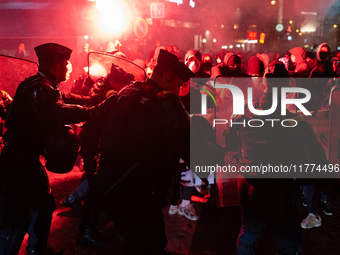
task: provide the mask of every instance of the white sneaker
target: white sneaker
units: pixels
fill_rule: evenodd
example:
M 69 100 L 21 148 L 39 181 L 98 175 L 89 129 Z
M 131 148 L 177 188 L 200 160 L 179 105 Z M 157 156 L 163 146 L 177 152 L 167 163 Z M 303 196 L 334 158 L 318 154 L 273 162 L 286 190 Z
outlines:
M 179 206 L 177 205 L 170 205 L 169 211 L 169 215 L 173 215 L 179 212 L 178 211 Z
M 180 204 L 178 210 L 178 214 L 186 217 L 187 219 L 196 221 L 197 220 L 199 219 L 199 216 L 196 214 L 195 209 L 194 209 L 192 204 L 190 204 L 188 205 L 184 207 L 183 208 Z
M 309 214 L 306 218 L 302 220 L 301 227 L 304 229 L 309 229 L 315 227 L 320 227 L 321 225 L 321 217 L 318 215 L 314 215 L 313 213 L 309 213 Z

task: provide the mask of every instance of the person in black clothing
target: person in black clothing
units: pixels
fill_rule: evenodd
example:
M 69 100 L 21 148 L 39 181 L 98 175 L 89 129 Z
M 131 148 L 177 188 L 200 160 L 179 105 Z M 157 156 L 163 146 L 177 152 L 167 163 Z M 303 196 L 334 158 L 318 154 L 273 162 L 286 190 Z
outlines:
M 117 94 L 117 102 L 114 107 L 109 110 L 104 126 L 100 142 L 100 159 L 99 168 L 94 180 L 97 194 L 96 198 L 100 203 L 101 209 L 113 222 L 116 228 L 125 240 L 128 254 L 167 254 L 165 248 L 167 241 L 165 234 L 162 210 L 163 204 L 168 192 L 173 172 L 178 166 L 179 158 L 183 158 L 187 164 L 190 160 L 189 151 L 189 139 L 190 119 L 178 95 L 179 89 L 193 74 L 176 56 L 164 50 L 161 50 L 152 77 L 145 82 L 136 82 L 127 86 Z
M 5 124 L 8 129 L 4 136 L 6 144 L 0 158 L 0 176 L 3 193 L 3 202 L 4 212 L 3 223 L 0 228 L 0 254 L 18 254 L 25 233 L 29 233 L 28 245 L 26 249 L 27 254 L 54 254 L 53 250 L 47 248 L 47 244 L 53 212 L 55 208 L 55 201 L 49 185 L 49 181 L 45 169 L 39 161 L 40 154 L 47 158 L 46 169 L 54 169 L 59 166 L 51 165 L 51 161 L 55 155 L 51 154 L 51 142 L 59 130 L 66 124 L 78 123 L 86 120 L 111 104 L 112 100 L 108 100 L 99 106 L 89 107 L 83 107 L 76 104 L 84 104 L 93 100 L 93 97 L 84 97 L 58 91 L 58 84 L 66 79 L 67 66 L 72 50 L 64 46 L 52 42 L 34 47 L 39 60 L 39 70 L 37 74 L 26 79 L 19 84 L 12 103 L 7 115 Z M 65 157 L 54 162 L 56 163 L 71 160 Z M 56 169 L 62 173 L 66 169 Z M 74 161 L 69 164 L 72 168 Z
M 237 245 L 238 255 L 254 254 L 257 240 L 265 223 L 275 238 L 278 249 L 277 254 L 302 254 L 302 231 L 300 225 L 300 220 L 294 205 L 295 186 L 298 186 L 293 179 L 261 179 L 258 173 L 245 173 L 238 178 L 238 190 L 241 210 L 242 224 L 238 238 Z M 254 127 L 239 125 L 231 127 L 229 133 L 226 137 L 226 144 L 230 150 L 239 151 L 239 159 L 241 166 L 257 166 L 270 164 L 274 166 L 302 162 L 313 162 L 318 161 L 324 163 L 326 159 L 324 151 L 318 142 L 311 126 L 300 117 L 288 111 L 286 116 L 281 116 L 281 110 L 279 106 L 278 109 L 268 116 L 256 116 L 247 109 L 244 115 L 235 116 L 234 121 L 239 123 L 253 119 L 297 119 L 297 127 L 289 127 L 265 125 L 261 127 Z M 266 110 L 272 107 L 272 87 L 289 86 L 289 74 L 282 63 L 276 60 L 270 64 L 264 78 L 263 95 L 257 102 L 247 102 L 254 104 L 254 108 Z M 278 80 L 274 78 L 287 78 Z M 236 146 L 232 150 L 231 145 Z
M 241 65 L 241 59 L 237 54 L 231 53 L 227 53 L 224 57 L 223 62 L 211 68 L 211 78 L 214 78 L 218 76 L 218 75 L 222 75 L 228 77 L 247 77 L 248 75 L 242 72 Z
M 96 227 L 100 215 L 100 211 L 94 199 L 94 192 L 93 176 L 98 165 L 99 143 L 101 133 L 107 113 L 107 111 L 102 111 L 101 113 L 87 121 L 80 132 L 81 147 L 80 154 L 84 161 L 84 168 L 87 185 L 86 195 L 84 199 L 84 211 L 82 219 L 79 225 L 79 232 L 76 240 L 81 243 L 88 243 L 94 245 L 103 245 L 105 242 L 102 236 Z M 125 71 L 120 67 L 112 64 L 110 73 L 108 74 L 103 83 L 95 83 L 95 86 L 91 89 L 90 93 L 96 95 L 112 93 L 113 97 L 124 87 L 132 82 L 134 78 L 132 74 Z M 75 193 L 81 196 L 81 192 L 77 192 L 78 187 Z M 85 187 L 84 182 L 80 186 Z M 80 197 L 76 198 L 80 201 Z

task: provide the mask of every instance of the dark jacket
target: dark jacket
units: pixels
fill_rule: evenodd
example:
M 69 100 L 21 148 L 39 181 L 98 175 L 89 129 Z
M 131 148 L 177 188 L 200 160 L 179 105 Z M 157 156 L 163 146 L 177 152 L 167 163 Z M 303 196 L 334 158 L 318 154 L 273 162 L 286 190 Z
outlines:
M 224 57 L 224 58 L 223 62 L 211 68 L 211 78 L 215 78 L 219 75 L 221 75 L 229 77 L 246 77 L 247 75 L 241 72 L 241 60 L 239 56 L 233 53 L 227 53 Z M 230 65 L 235 65 L 233 64 L 237 65 L 237 69 L 233 70 L 228 67 Z
M 300 116 L 287 111 L 287 116 L 281 116 L 281 110 L 279 106 L 275 112 L 267 116 L 257 116 L 250 112 L 247 107 L 244 115 L 235 117 L 234 121 L 240 122 L 245 121 L 246 125 L 236 125 L 236 127 L 230 128 L 229 136 L 226 136 L 226 147 L 231 141 L 239 150 L 239 159 L 242 166 L 258 166 L 271 164 L 273 166 L 280 166 L 281 164 L 287 166 L 293 165 L 317 163 L 322 164 L 327 163 L 325 152 L 319 142 L 317 141 L 316 136 L 310 124 L 304 120 Z M 255 109 L 270 109 L 272 105 L 272 94 L 268 93 L 264 93 L 262 97 L 257 101 L 253 103 Z M 261 119 L 266 123 L 261 127 L 252 127 L 247 124 L 251 119 Z M 280 122 L 285 119 L 293 119 L 297 121 L 296 127 L 283 127 Z M 273 124 L 270 122 L 265 121 L 265 119 L 276 119 L 277 121 Z M 251 125 L 260 125 L 255 121 Z M 261 174 L 253 173 L 252 175 L 262 176 Z M 278 106 L 281 105 L 280 100 L 278 100 Z M 237 149 L 229 147 L 231 151 Z M 250 175 L 246 174 L 249 178 Z
M 248 75 L 253 76 L 257 76 L 262 77 L 264 72 L 264 62 L 263 64 L 262 60 L 255 56 L 253 56 L 249 59 L 247 67 L 247 71 Z
M 8 129 L 4 137 L 9 144 L 15 139 L 15 143 L 30 147 L 32 150 L 36 150 L 40 152 L 44 150 L 48 139 L 53 129 L 60 125 L 79 123 L 88 119 L 95 110 L 91 107 L 83 107 L 76 104 L 84 104 L 93 98 L 89 97 L 78 96 L 74 94 L 63 93 L 58 90 L 56 77 L 52 74 L 41 69 L 37 74 L 24 80 L 18 87 L 11 106 L 8 112 L 5 124 Z
M 317 61 L 317 65 L 311 70 L 310 77 L 317 78 L 331 78 L 338 77 L 337 73 L 333 70 L 333 62 L 331 62 L 330 55 L 331 54 L 330 47 L 327 43 L 323 43 L 319 45 L 316 55 Z M 321 48 L 326 47 L 327 47 L 328 51 L 329 52 L 321 52 Z
M 149 186 L 145 183 L 161 181 L 165 183 L 171 179 L 172 171 L 177 167 L 180 157 L 187 163 L 190 163 L 189 148 L 189 138 L 190 120 L 187 112 L 178 96 L 172 93 L 164 93 L 159 85 L 151 79 L 146 82 L 136 82 L 125 87 L 117 95 L 117 103 L 109 111 L 104 125 L 100 143 L 100 160 L 99 169 L 96 177 L 97 185 L 104 191 L 118 181 L 125 184 L 127 179 L 131 182 L 139 186 L 140 178 L 143 178 L 144 185 Z M 133 173 L 127 175 L 124 181 L 119 181 L 129 169 L 134 170 Z

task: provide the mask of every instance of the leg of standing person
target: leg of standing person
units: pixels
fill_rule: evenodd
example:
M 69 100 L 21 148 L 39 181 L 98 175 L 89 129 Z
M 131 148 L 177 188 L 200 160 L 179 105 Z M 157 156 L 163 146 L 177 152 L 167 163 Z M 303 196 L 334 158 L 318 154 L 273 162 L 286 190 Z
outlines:
M 309 185 L 304 185 L 303 191 L 305 199 L 307 206 L 308 216 L 304 219 L 303 219 L 301 223 L 301 227 L 305 229 L 309 229 L 315 227 L 320 227 L 321 225 L 321 216 L 320 218 L 319 213 L 318 200 L 316 194 L 315 184 L 311 184 Z
M 261 232 L 263 227 L 263 223 L 259 216 L 252 205 L 251 200 L 250 202 L 250 197 L 253 187 L 249 186 L 248 182 L 242 177 L 238 179 L 238 193 L 240 201 L 240 205 L 242 224 L 239 235 L 237 241 L 237 255 L 254 255 L 257 242 L 257 240 Z
M 79 225 L 79 232 L 76 240 L 80 243 L 86 243 L 91 244 L 97 246 L 105 245 L 105 241 L 99 230 L 97 228 L 98 220 L 99 222 L 100 212 L 99 206 L 95 198 L 95 186 L 93 182 L 93 175 L 97 168 L 98 160 L 97 162 L 97 157 L 89 157 L 83 156 L 84 162 L 84 168 L 86 175 L 86 179 L 88 183 L 88 189 L 84 198 L 84 208 L 82 217 L 81 221 Z

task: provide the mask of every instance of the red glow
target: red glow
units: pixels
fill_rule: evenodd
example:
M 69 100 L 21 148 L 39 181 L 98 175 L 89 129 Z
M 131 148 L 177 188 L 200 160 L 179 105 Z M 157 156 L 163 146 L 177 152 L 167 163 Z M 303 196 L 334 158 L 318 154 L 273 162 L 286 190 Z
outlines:
M 164 4 L 162 3 L 153 3 L 150 5 L 151 11 L 151 18 L 164 18 Z
M 263 44 L 265 39 L 266 35 L 265 33 L 261 33 L 260 35 L 260 39 L 259 42 Z
M 291 32 L 291 26 L 288 26 L 287 30 L 287 34 Z
M 103 27 L 106 32 L 111 33 L 116 33 L 122 30 L 126 27 L 126 19 L 124 15 L 124 10 L 122 6 L 119 2 L 118 0 L 97 0 L 96 2 L 96 6 L 98 10 L 100 13 L 100 26 Z
M 248 39 L 251 40 L 257 40 L 257 32 L 255 31 L 248 31 L 247 36 Z
M 105 69 L 102 65 L 98 63 L 94 63 L 90 68 L 90 74 L 95 77 L 100 77 L 105 76 L 107 75 Z

